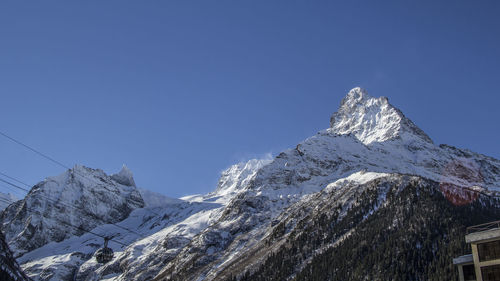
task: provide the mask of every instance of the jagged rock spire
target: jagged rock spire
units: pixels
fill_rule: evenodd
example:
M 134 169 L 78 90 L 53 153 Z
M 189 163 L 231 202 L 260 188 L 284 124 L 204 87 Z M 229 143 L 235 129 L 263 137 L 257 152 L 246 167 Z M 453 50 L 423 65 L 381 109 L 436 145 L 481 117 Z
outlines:
M 112 179 L 121 184 L 128 186 L 136 186 L 134 180 L 132 171 L 124 164 L 123 164 L 122 168 L 118 174 L 113 174 L 111 177 Z
M 370 96 L 367 91 L 359 87 L 351 89 L 342 101 L 339 110 L 333 114 L 330 120 L 330 127 L 333 132 L 339 134 L 352 134 L 365 144 L 370 144 L 374 142 L 383 142 L 393 139 L 400 138 L 405 141 L 422 140 L 429 143 L 433 143 L 431 139 L 398 109 L 391 105 L 386 97 L 375 98 Z

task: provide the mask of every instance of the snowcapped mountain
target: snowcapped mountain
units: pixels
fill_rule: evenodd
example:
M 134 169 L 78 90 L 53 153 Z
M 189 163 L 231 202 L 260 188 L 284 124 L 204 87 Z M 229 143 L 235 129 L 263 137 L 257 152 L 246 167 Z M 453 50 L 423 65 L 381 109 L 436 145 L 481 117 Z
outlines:
M 90 230 L 101 224 L 118 222 L 126 218 L 132 210 L 143 207 L 144 203 L 135 186 L 122 184 L 107 175 L 101 170 L 96 170 L 76 165 L 74 168 L 56 177 L 50 177 L 34 186 L 23 200 L 18 201 L 4 210 L 0 217 L 2 224 L 2 230 L 13 252 L 18 257 L 51 242 L 60 242 L 73 236 L 83 234 L 86 230 Z M 119 175 L 122 181 L 125 174 L 122 170 Z M 133 183 L 133 180 L 126 183 Z
M 330 118 L 330 127 L 303 141 L 294 148 L 283 151 L 273 159 L 257 160 L 237 164 L 223 171 L 216 189 L 209 194 L 188 196 L 180 199 L 164 197 L 136 188 L 132 174 L 125 166 L 118 174 L 109 176 L 98 170 L 78 166 L 57 177 L 50 178 L 34 186 L 26 198 L 8 207 L 0 216 L 2 230 L 24 270 L 36 280 L 233 280 L 260 280 L 265 276 L 274 276 L 272 280 L 300 279 L 302 269 L 307 268 L 313 273 L 316 259 L 333 249 L 344 251 L 344 245 L 361 235 L 367 239 L 377 239 L 366 232 L 356 232 L 374 221 L 387 227 L 379 230 L 389 237 L 402 227 L 415 230 L 419 227 L 396 222 L 407 218 L 410 222 L 417 213 L 423 224 L 438 224 L 439 209 L 463 224 L 472 222 L 456 216 L 466 209 L 480 219 L 497 215 L 489 206 L 498 206 L 490 196 L 500 193 L 500 161 L 480 154 L 446 145 L 437 145 L 385 97 L 373 98 L 364 89 L 354 88 L 343 98 L 339 110 Z M 77 225 L 98 235 L 116 235 L 116 240 L 128 246 L 109 242 L 116 254 L 112 261 L 104 265 L 98 265 L 92 255 L 103 244 L 100 237 L 70 227 L 63 223 Z M 276 267 L 271 256 L 280 253 L 294 259 L 281 266 L 279 274 L 265 271 L 266 266 Z M 403 200 L 426 206 L 408 213 Z M 380 214 L 389 211 L 395 213 L 390 224 L 383 219 L 389 216 Z M 443 245 L 442 236 L 435 236 L 431 242 Z M 295 245 L 303 245 L 300 249 L 288 252 Z M 461 237 L 457 230 L 452 237 Z M 430 221 L 431 211 L 436 221 Z M 415 243 L 426 243 L 415 238 Z M 356 280 L 348 277 L 340 280 Z
M 214 192 L 204 195 L 196 195 L 184 197 L 181 205 L 170 208 L 166 205 L 154 209 L 155 213 L 150 221 L 162 221 L 162 225 L 150 230 L 146 230 L 143 238 L 138 239 L 123 251 L 116 253 L 116 257 L 109 263 L 96 270 L 96 278 L 109 278 L 115 280 L 152 280 L 168 261 L 177 257 L 183 249 L 189 245 L 194 237 L 198 235 L 219 219 L 230 200 L 243 191 L 260 168 L 267 164 L 271 160 L 251 160 L 246 163 L 239 163 L 223 171 L 217 187 Z M 85 280 L 88 275 L 84 268 L 95 266 L 95 261 L 91 260 L 82 266 L 76 280 Z M 128 224 L 127 219 L 121 223 Z
M 161 269 L 162 261 L 172 257 L 196 235 L 218 217 L 227 203 L 228 198 L 237 194 L 240 188 L 245 185 L 258 169 L 271 160 L 252 160 L 247 163 L 236 164 L 224 171 L 216 191 L 206 195 L 191 196 L 185 200 L 170 198 L 160 194 L 143 189 L 136 188 L 132 174 L 125 166 L 118 174 L 107 176 L 103 171 L 77 166 L 59 176 L 50 178 L 36 185 L 24 200 L 20 201 L 1 214 L 2 230 L 10 236 L 9 244 L 25 246 L 16 248 L 15 252 L 25 271 L 36 280 L 85 280 L 89 278 L 101 279 L 105 276 L 120 276 L 125 280 L 140 278 L 147 280 L 153 277 Z M 45 213 L 49 213 L 42 219 L 44 225 L 58 225 L 59 229 L 43 229 L 34 236 L 36 243 L 27 243 L 22 240 L 27 230 L 10 226 L 10 221 L 22 224 Z M 103 244 L 102 238 L 82 230 L 90 230 L 94 233 L 103 236 L 112 235 L 116 237 L 108 245 L 115 251 L 115 259 L 104 266 L 99 266 L 92 255 Z M 124 203 L 131 206 L 121 220 L 105 220 L 104 214 L 123 207 Z M 86 213 L 72 203 L 79 202 L 85 205 L 96 205 L 97 198 L 88 198 L 97 195 L 100 213 Z M 52 209 L 65 208 L 74 212 L 81 212 L 73 215 L 54 216 Z M 46 201 L 44 207 L 28 205 L 31 201 Z M 56 233 L 64 233 L 70 238 L 54 239 Z M 99 197 L 111 190 L 114 199 Z M 37 245 L 35 249 L 23 250 L 33 244 Z M 75 229 L 67 224 L 80 226 L 85 225 L 80 229 Z M 130 246 L 125 248 L 114 240 Z M 71 234 L 74 230 L 82 233 Z M 81 220 L 87 224 L 77 223 Z M 115 204 L 104 204 L 111 201 Z
M 446 146 L 437 146 L 419 129 L 397 109 L 388 103 L 387 98 L 373 98 L 359 88 L 354 88 L 344 99 L 338 112 L 334 114 L 329 128 L 305 140 L 294 148 L 282 152 L 270 163 L 264 166 L 258 171 L 246 190 L 232 200 L 219 220 L 197 236 L 193 240 L 175 259 L 166 265 L 158 280 L 194 280 L 201 278 L 208 280 L 217 279 L 220 271 L 245 249 L 251 248 L 264 239 L 269 227 L 276 223 L 276 219 L 286 208 L 307 196 L 320 191 L 331 183 L 360 171 L 417 175 L 440 183 L 440 187 L 448 191 L 452 189 L 463 191 L 471 190 L 495 195 L 500 189 L 500 162 L 495 159 L 468 151 Z M 469 193 L 454 193 L 458 200 Z

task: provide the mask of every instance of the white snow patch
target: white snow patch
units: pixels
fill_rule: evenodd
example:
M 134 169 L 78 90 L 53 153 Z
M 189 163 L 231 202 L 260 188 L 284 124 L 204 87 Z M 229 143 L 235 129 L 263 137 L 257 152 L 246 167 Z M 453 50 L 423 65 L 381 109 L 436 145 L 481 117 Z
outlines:
M 352 183 L 360 185 L 368 182 L 378 178 L 385 177 L 389 175 L 388 173 L 382 173 L 372 172 L 358 171 L 360 172 L 356 172 L 345 178 L 340 179 L 330 184 L 324 189 L 329 190 L 335 189 L 341 187 L 347 183 Z

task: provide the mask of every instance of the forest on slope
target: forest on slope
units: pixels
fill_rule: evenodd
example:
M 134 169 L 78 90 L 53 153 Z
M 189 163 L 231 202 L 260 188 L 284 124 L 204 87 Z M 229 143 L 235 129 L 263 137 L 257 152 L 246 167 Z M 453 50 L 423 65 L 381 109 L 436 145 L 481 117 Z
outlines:
M 317 215 L 305 217 L 292 232 L 286 235 L 284 226 L 279 224 L 267 242 L 270 246 L 281 238 L 286 236 L 286 242 L 278 250 L 268 254 L 264 262 L 255 267 L 249 267 L 244 274 L 235 274 L 228 280 L 293 280 L 297 281 L 344 280 L 436 280 L 457 280 L 458 272 L 452 262 L 453 258 L 470 252 L 470 246 L 466 244 L 464 239 L 466 227 L 494 220 L 500 217 L 499 200 L 486 195 L 479 195 L 473 203 L 460 205 L 454 204 L 440 191 L 439 183 L 422 179 L 420 183 L 410 182 L 398 192 L 398 187 L 395 183 L 387 193 L 386 204 L 374 211 L 380 191 L 376 182 L 362 193 L 344 217 L 339 220 L 339 206 L 335 207 L 335 202 L 329 202 L 331 206 L 319 206 L 325 210 Z M 337 241 L 333 246 L 328 246 Z

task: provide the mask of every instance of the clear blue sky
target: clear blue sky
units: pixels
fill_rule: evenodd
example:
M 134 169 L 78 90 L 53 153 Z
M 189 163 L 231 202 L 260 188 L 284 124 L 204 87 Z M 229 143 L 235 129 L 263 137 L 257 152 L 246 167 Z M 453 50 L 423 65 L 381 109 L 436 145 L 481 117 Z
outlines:
M 137 185 L 175 197 L 214 190 L 221 170 L 236 162 L 279 152 L 328 127 L 330 115 L 337 109 L 341 99 L 351 87 L 362 86 L 373 96 L 385 95 L 437 143 L 446 143 L 499 158 L 500 122 L 500 5 L 498 1 L 398 1 L 31 1 L 3 1 L 0 5 L 0 130 L 46 153 L 69 166 L 79 163 L 113 173 L 124 163 L 134 172 Z M 63 173 L 63 169 L 0 137 L 0 171 L 33 184 L 48 176 Z

